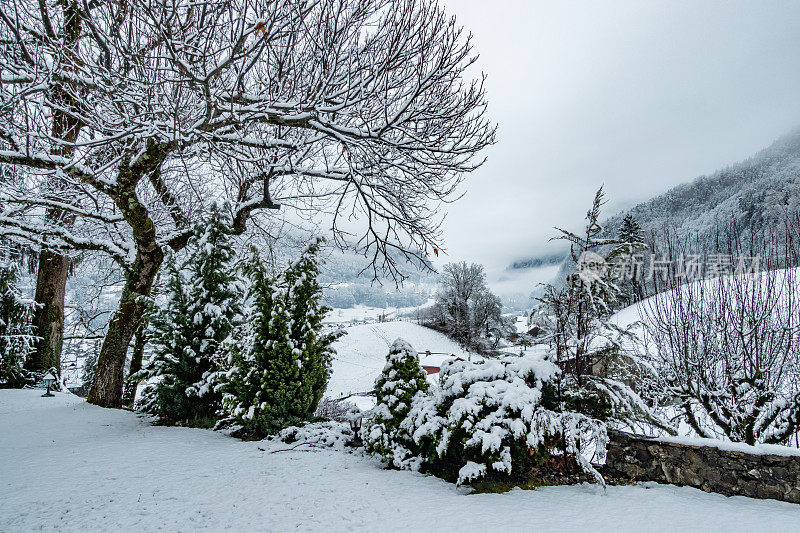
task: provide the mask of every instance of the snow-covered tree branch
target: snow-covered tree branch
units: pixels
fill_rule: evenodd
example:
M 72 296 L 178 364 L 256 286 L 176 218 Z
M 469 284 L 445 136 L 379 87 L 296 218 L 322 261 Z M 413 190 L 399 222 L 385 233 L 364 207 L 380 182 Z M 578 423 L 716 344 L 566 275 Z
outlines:
M 90 219 L 92 229 L 122 217 L 124 237 L 136 253 L 128 255 L 128 281 L 103 346 L 91 400 L 104 405 L 116 405 L 122 381 L 124 355 L 143 310 L 140 298 L 149 294 L 166 246 L 180 249 L 188 238 L 187 227 L 212 200 L 230 201 L 235 232 L 245 231 L 247 219 L 277 205 L 333 211 L 332 233 L 339 244 L 352 239 L 370 258 L 372 268 L 398 273 L 390 248 L 418 257 L 438 245 L 438 205 L 452 197 L 464 174 L 481 164 L 474 156 L 494 140 L 494 126 L 486 120 L 482 80 L 469 81 L 464 71 L 475 61 L 468 35 L 433 2 L 426 0 L 280 0 L 230 0 L 212 4 L 195 0 L 156 3 L 145 0 L 117 2 L 2 0 L 0 26 L 0 163 L 20 167 L 48 191 L 37 196 L 73 205 L 67 217 L 58 209 L 39 223 L 82 232 L 75 220 Z M 69 246 L 56 229 L 38 231 L 31 227 L 14 235 L 40 245 Z M 366 219 L 364 232 L 351 239 L 350 218 Z M 74 239 L 98 239 L 90 230 Z

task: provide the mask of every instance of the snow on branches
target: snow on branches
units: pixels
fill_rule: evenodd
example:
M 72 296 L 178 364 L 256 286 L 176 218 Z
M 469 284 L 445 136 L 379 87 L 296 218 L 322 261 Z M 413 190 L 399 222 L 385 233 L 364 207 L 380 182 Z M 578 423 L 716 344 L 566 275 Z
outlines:
M 120 405 L 126 350 L 144 312 L 141 297 L 148 298 L 167 249 L 181 250 L 191 234 L 192 225 L 213 201 L 230 203 L 230 231 L 246 232 L 248 221 L 280 207 L 330 215 L 334 242 L 355 246 L 369 259 L 368 269 L 400 276 L 398 258 L 420 259 L 439 246 L 439 207 L 454 194 L 465 174 L 480 166 L 479 151 L 494 142 L 495 126 L 487 120 L 482 77 L 470 80 L 467 70 L 475 61 L 470 38 L 436 3 L 428 0 L 226 0 L 210 4 L 204 0 L 100 2 L 39 2 L 35 0 L 1 0 L 0 11 L 0 165 L 19 170 L 16 179 L 0 187 L 0 235 L 60 251 L 78 249 L 111 255 L 127 274 L 118 311 L 109 324 L 89 401 L 107 406 Z M 364 221 L 355 237 L 352 233 L 354 217 Z
M 32 352 L 37 338 L 32 324 L 35 303 L 20 292 L 16 284 L 17 278 L 16 266 L 0 264 L 0 388 L 5 387 L 21 388 L 26 385 L 33 385 L 38 377 L 24 368 L 27 357 Z
M 331 344 L 343 334 L 338 331 L 323 331 L 322 320 L 329 309 L 321 304 L 322 291 L 317 281 L 321 240 L 318 239 L 307 248 L 297 262 L 289 266 L 281 275 L 273 277 L 255 259 L 247 268 L 251 283 L 247 297 L 249 304 L 241 325 L 237 327 L 227 345 L 228 359 L 224 369 L 213 378 L 216 383 L 215 388 L 223 393 L 223 405 L 252 435 L 272 434 L 288 426 L 304 422 L 312 418 L 323 395 L 330 375 L 330 363 L 334 353 Z
M 554 454 L 566 455 L 575 459 L 581 468 L 602 480 L 583 453 L 590 442 L 600 460 L 604 456 L 607 439 L 604 424 L 580 413 L 548 409 L 543 404 L 545 390 L 560 372 L 556 365 L 540 358 L 529 355 L 489 359 L 481 362 L 449 361 L 442 366 L 439 385 L 426 394 L 422 392 L 415 395 L 408 413 L 402 420 L 395 438 L 391 442 L 399 452 L 387 459 L 394 467 L 435 470 L 442 468 L 458 470 L 454 477 L 459 484 L 476 480 L 491 475 L 524 476 L 530 468 L 540 467 Z M 374 430 L 368 424 L 363 431 L 366 441 Z M 377 424 L 385 415 L 380 409 L 377 414 Z
M 3 0 L 0 19 L 0 162 L 24 170 L 19 182 L 6 193 L 0 224 L 6 234 L 47 246 L 101 250 L 125 262 L 133 262 L 142 222 L 152 220 L 161 246 L 182 247 L 199 206 L 223 198 L 231 202 L 233 226 L 240 232 L 256 210 L 327 203 L 344 217 L 349 206 L 369 221 L 360 246 L 393 269 L 388 249 L 399 248 L 415 255 L 437 244 L 436 205 L 453 192 L 463 176 L 481 163 L 473 157 L 494 140 L 494 126 L 486 120 L 482 78 L 470 82 L 465 70 L 475 62 L 470 39 L 439 6 L 426 0 L 308 1 L 227 0 L 213 4 L 196 0 L 163 3 L 138 0 L 123 3 L 79 2 L 43 4 L 34 0 Z M 41 217 L 48 209 L 62 216 Z

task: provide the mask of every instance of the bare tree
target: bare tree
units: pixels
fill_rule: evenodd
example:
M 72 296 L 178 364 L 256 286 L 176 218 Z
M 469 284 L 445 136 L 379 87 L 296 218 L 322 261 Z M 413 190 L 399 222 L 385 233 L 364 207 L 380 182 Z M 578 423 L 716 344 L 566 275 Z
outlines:
M 90 249 L 114 256 L 126 274 L 125 287 L 103 343 L 89 401 L 106 406 L 120 405 L 126 351 L 137 328 L 166 248 L 181 249 L 187 241 L 192 220 L 214 199 L 230 202 L 230 231 L 244 233 L 248 220 L 280 205 L 305 210 L 328 210 L 333 214 L 331 228 L 336 242 L 353 241 L 370 258 L 372 267 L 398 273 L 390 250 L 400 250 L 405 257 L 420 257 L 438 245 L 438 206 L 452 196 L 464 175 L 482 163 L 474 156 L 494 140 L 494 126 L 486 120 L 482 80 L 465 80 L 465 70 L 475 61 L 468 36 L 430 0 L 233 0 L 211 3 L 199 0 L 102 2 L 83 0 L 0 0 L 0 143 L 0 163 L 25 168 L 24 179 L 13 188 L 4 187 L 0 219 L 3 234 L 52 250 Z M 74 138 L 53 131 L 56 109 L 79 126 Z M 67 48 L 59 35 L 64 27 L 75 27 L 77 39 Z M 352 236 L 348 222 L 353 216 L 365 220 L 366 231 Z M 47 216 L 47 210 L 56 208 L 63 216 Z
M 643 302 L 640 311 L 644 327 L 644 347 L 661 377 L 658 390 L 677 403 L 682 417 L 700 436 L 712 438 L 723 436 L 733 441 L 749 443 L 785 443 L 800 427 L 800 301 L 795 270 L 784 268 L 786 255 L 773 250 L 768 256 L 759 256 L 764 271 L 753 272 L 753 259 L 742 268 L 742 259 L 729 255 L 711 254 L 705 261 L 707 267 L 720 259 L 731 265 L 728 273 L 712 270 L 713 277 L 694 281 L 676 274 L 681 268 L 682 253 L 677 254 L 674 267 L 664 279 L 668 290 Z
M 462 262 L 444 265 L 440 287 L 436 295 L 436 301 L 431 311 L 428 325 L 443 332 L 458 342 L 467 349 L 486 353 L 495 348 L 497 343 L 490 345 L 488 341 L 490 336 L 494 336 L 496 340 L 510 331 L 510 324 L 502 315 L 502 302 L 487 287 L 484 267 L 478 264 Z

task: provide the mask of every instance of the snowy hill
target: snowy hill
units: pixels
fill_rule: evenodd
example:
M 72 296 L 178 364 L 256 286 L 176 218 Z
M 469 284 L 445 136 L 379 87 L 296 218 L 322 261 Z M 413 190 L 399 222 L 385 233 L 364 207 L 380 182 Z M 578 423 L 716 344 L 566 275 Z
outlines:
M 153 426 L 131 412 L 95 407 L 72 395 L 58 393 L 55 398 L 42 398 L 40 390 L 0 390 L 0 531 L 58 530 L 63 531 L 217 531 L 229 529 L 236 531 L 524 531 L 596 532 L 637 531 L 662 532 L 683 531 L 795 531 L 800 520 L 800 506 L 788 503 L 708 494 L 695 489 L 663 485 L 612 486 L 604 490 L 598 485 L 547 487 L 531 491 L 516 490 L 503 494 L 464 495 L 468 490 L 437 479 L 405 471 L 383 470 L 375 460 L 342 451 L 308 448 L 287 450 L 287 444 L 263 441 L 245 442 L 208 430 Z
M 758 235 L 766 230 L 779 230 L 788 215 L 790 221 L 800 215 L 800 129 L 783 137 L 752 157 L 707 176 L 701 176 L 688 183 L 677 186 L 660 195 L 606 220 L 603 224 L 610 234 L 615 234 L 624 216 L 631 213 L 647 234 L 655 231 L 657 242 L 665 225 L 672 226 L 683 240 L 692 239 L 696 253 L 708 252 L 713 243 L 717 229 L 735 220 L 741 231 L 740 240 L 746 243 L 751 235 Z M 517 260 L 509 269 L 540 268 L 542 264 L 556 264 L 552 255 Z
M 776 229 L 782 224 L 787 213 L 791 218 L 800 212 L 800 129 L 780 139 L 764 150 L 742 162 L 720 170 L 709 176 L 702 176 L 687 184 L 678 186 L 629 210 L 645 230 L 659 231 L 666 223 L 677 229 L 679 235 L 697 237 L 700 246 L 711 246 L 717 226 L 735 220 L 742 230 L 743 240 L 762 231 Z M 626 212 L 607 220 L 606 227 L 615 232 Z
M 380 323 L 357 325 L 346 328 L 347 335 L 338 340 L 334 346 L 337 353 L 333 363 L 333 372 L 325 395 L 333 398 L 372 390 L 375 381 L 386 363 L 386 356 L 393 341 L 398 338 L 403 338 L 418 352 L 430 351 L 433 355 L 421 357 L 423 364 L 437 365 L 452 355 L 466 359 L 476 356 L 463 350 L 453 341 L 444 335 L 428 328 L 407 321 L 393 321 Z

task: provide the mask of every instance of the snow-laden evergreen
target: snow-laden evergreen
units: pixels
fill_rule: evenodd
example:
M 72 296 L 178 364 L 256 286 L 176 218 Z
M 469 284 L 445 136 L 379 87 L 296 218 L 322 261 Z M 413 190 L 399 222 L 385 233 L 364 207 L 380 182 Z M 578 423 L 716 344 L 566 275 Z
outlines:
M 421 368 L 417 352 L 405 340 L 398 338 L 393 343 L 387 356 L 387 362 L 375 384 L 377 403 L 368 426 L 363 431 L 363 438 L 367 451 L 379 456 L 385 461 L 398 467 L 402 467 L 410 461 L 415 461 L 415 442 L 400 427 L 411 409 L 413 400 L 418 394 L 427 392 L 429 387 L 425 372 Z
M 587 443 L 595 446 L 596 459 L 603 460 L 607 440 L 605 424 L 576 412 L 557 412 L 558 405 L 544 406 L 544 392 L 559 374 L 557 365 L 535 356 L 511 356 L 499 359 L 490 359 L 477 363 L 453 360 L 446 362 L 441 371 L 440 386 L 415 402 L 402 426 L 415 442 L 423 445 L 427 463 L 441 462 L 459 466 L 457 482 L 464 483 L 482 478 L 494 472 L 510 477 L 527 474 L 529 469 L 543 466 L 548 457 L 556 453 L 566 454 L 576 460 L 582 468 L 601 479 L 582 452 Z
M 235 274 L 233 249 L 219 210 L 214 207 L 208 220 L 196 226 L 189 246 L 190 254 L 185 263 L 179 264 L 175 257 L 168 258 L 168 277 L 166 302 L 153 313 L 151 325 L 155 356 L 149 367 L 135 375 L 133 379 L 145 379 L 149 381 L 142 393 L 140 408 L 170 421 L 201 425 L 210 425 L 221 405 L 221 396 L 211 385 L 210 376 L 219 371 L 225 359 L 223 347 L 240 318 L 242 291 Z
M 605 423 L 578 412 L 564 410 L 562 405 L 554 401 L 553 384 L 561 371 L 555 364 L 538 356 L 510 356 L 478 362 L 451 360 L 445 362 L 440 373 L 440 383 L 426 392 L 427 387 L 419 384 L 419 368 L 415 353 L 405 342 L 397 341 L 377 385 L 378 405 L 362 431 L 367 450 L 395 468 L 430 471 L 461 484 L 475 481 L 488 476 L 509 479 L 522 479 L 543 466 L 554 455 L 561 455 L 563 463 L 574 461 L 585 471 L 602 480 L 585 455 L 587 448 L 592 448 L 596 460 L 603 461 L 607 440 Z
M 322 320 L 329 309 L 321 303 L 321 288 L 318 282 L 320 239 L 304 250 L 299 260 L 278 276 L 271 276 L 259 261 L 253 261 L 247 269 L 251 283 L 247 300 L 249 304 L 243 324 L 236 331 L 228 347 L 229 354 L 228 369 L 215 376 L 216 390 L 222 391 L 224 407 L 252 433 L 260 435 L 274 433 L 282 428 L 309 420 L 323 395 L 330 375 L 331 361 L 334 352 L 331 346 L 341 333 L 323 331 Z
M 25 361 L 34 348 L 36 337 L 32 321 L 35 308 L 35 303 L 20 292 L 17 286 L 17 271 L 14 265 L 0 265 L 0 387 L 8 387 L 17 388 L 34 383 L 36 379 L 35 375 L 24 368 Z

